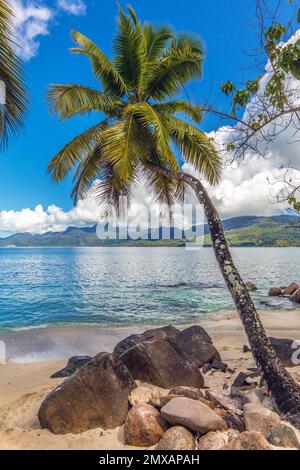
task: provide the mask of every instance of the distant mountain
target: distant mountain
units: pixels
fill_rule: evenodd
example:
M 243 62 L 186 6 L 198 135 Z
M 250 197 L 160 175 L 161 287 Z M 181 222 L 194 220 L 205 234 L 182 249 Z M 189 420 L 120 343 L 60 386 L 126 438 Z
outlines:
M 223 221 L 223 225 L 226 232 L 226 236 L 231 246 L 300 246 L 300 226 L 298 217 L 286 215 L 267 217 L 245 216 L 228 219 Z M 156 231 L 157 240 L 151 240 L 149 233 L 146 233 L 146 240 L 99 240 L 96 235 L 96 226 L 79 228 L 75 227 L 69 227 L 65 232 L 49 232 L 42 234 L 19 233 L 6 238 L 0 239 L 0 247 L 50 247 L 119 246 L 183 246 L 184 240 L 160 240 L 160 231 Z M 208 247 L 210 243 L 207 225 L 205 228 L 205 243 Z

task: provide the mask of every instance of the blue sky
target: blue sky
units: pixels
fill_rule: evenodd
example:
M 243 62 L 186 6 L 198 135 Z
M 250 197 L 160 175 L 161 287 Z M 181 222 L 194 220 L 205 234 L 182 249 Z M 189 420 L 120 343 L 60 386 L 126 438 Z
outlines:
M 46 93 L 49 83 L 70 83 L 74 82 L 98 86 L 91 76 L 89 64 L 84 58 L 70 54 L 67 49 L 73 45 L 69 32 L 73 29 L 78 29 L 99 44 L 110 57 L 117 7 L 115 0 L 49 0 L 45 1 L 33 0 L 10 0 L 19 6 L 42 6 L 49 9 L 49 15 L 44 15 L 45 20 L 41 28 L 40 20 L 37 27 L 49 31 L 46 35 L 34 36 L 32 57 L 26 61 L 26 70 L 27 82 L 30 92 L 30 109 L 26 124 L 26 132 L 15 141 L 11 142 L 8 149 L 0 158 L 0 186 L 1 190 L 0 211 L 7 210 L 17 211 L 26 208 L 34 208 L 38 203 L 46 207 L 53 204 L 68 211 L 73 205 L 70 197 L 71 181 L 67 180 L 57 185 L 53 184 L 46 172 L 47 163 L 56 152 L 69 140 L 78 133 L 90 126 L 97 118 L 96 116 L 75 119 L 62 123 L 54 116 L 49 113 L 46 101 Z M 172 0 L 132 0 L 131 4 L 142 19 L 158 23 L 167 23 L 178 31 L 183 30 L 196 32 L 203 39 L 206 49 L 206 58 L 204 66 L 204 77 L 201 83 L 193 84 L 187 90 L 191 99 L 203 102 L 210 94 L 216 104 L 224 104 L 224 98 L 219 90 L 221 83 L 229 78 L 234 81 L 242 80 L 243 76 L 255 76 L 256 70 L 252 68 L 254 59 L 246 54 L 252 51 L 256 43 L 255 19 L 254 12 L 255 0 L 216 0 L 212 3 L 205 0 L 186 0 L 181 2 Z M 215 118 L 209 118 L 204 123 L 204 130 L 216 129 L 220 122 Z M 290 16 L 290 11 L 287 0 L 281 11 L 282 20 Z M 83 7 L 78 10 L 70 9 L 71 4 Z M 20 35 L 19 42 L 26 41 L 25 36 Z M 127 2 L 120 2 L 124 7 Z

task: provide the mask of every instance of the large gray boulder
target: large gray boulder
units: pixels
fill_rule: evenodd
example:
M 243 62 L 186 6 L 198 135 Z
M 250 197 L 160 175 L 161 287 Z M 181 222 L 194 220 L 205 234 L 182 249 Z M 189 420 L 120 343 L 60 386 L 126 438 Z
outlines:
M 126 366 L 114 354 L 100 353 L 54 390 L 45 398 L 41 405 L 38 415 L 41 426 L 47 428 L 55 434 L 78 433 L 99 427 L 105 429 L 112 429 L 123 424 L 129 411 L 128 395 L 137 386 Z
M 204 383 L 203 377 L 199 369 L 199 363 L 178 348 L 167 338 L 151 341 L 147 341 L 135 345 L 124 352 L 120 357 L 131 373 L 134 378 L 144 382 L 156 385 L 167 389 L 178 386 L 186 386 L 199 388 L 203 387 Z
M 184 397 L 180 397 L 171 399 L 161 410 L 161 414 L 171 425 L 180 425 L 198 433 L 204 434 L 210 431 L 224 430 L 228 428 L 225 421 L 206 405 L 199 401 Z
M 74 373 L 79 369 L 88 363 L 92 358 L 91 356 L 74 356 L 70 358 L 69 359 L 66 367 L 55 373 L 50 377 L 52 378 L 63 378 L 71 376 Z
M 208 363 L 212 363 L 214 361 L 222 361 L 219 353 L 213 344 L 212 339 L 204 329 L 198 325 L 194 325 L 177 333 L 177 334 L 171 337 L 172 342 L 176 343 L 177 347 L 184 351 L 191 356 L 201 362 L 201 366 Z

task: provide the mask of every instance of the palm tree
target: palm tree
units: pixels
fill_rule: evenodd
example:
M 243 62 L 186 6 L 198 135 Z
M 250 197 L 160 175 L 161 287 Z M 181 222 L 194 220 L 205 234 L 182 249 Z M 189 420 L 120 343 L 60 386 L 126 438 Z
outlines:
M 193 189 L 204 209 L 209 225 L 214 251 L 223 275 L 243 323 L 255 358 L 269 387 L 276 399 L 279 407 L 284 413 L 291 413 L 290 419 L 300 426 L 299 419 L 300 389 L 280 362 L 266 334 L 247 289 L 233 262 L 219 216 L 208 194 L 200 180 L 182 171 L 172 149 L 178 148 L 186 161 L 213 185 L 220 180 L 222 166 L 220 158 L 213 144 L 199 128 L 202 113 L 199 107 L 177 98 L 185 83 L 192 79 L 200 78 L 202 73 L 203 51 L 202 43 L 192 35 L 182 33 L 175 35 L 166 27 L 156 28 L 149 24 L 141 24 L 131 7 L 126 15 L 121 8 L 118 19 L 118 30 L 114 42 L 115 57 L 111 62 L 92 41 L 78 32 L 72 32 L 77 45 L 71 52 L 87 56 L 91 63 L 94 74 L 102 86 L 102 92 L 79 84 L 52 85 L 49 94 L 50 103 L 62 120 L 97 110 L 105 115 L 104 119 L 69 142 L 51 161 L 48 168 L 54 181 L 60 181 L 75 169 L 73 196 L 74 200 L 85 196 L 97 178 L 98 182 L 95 189 L 100 203 L 109 209 L 112 205 L 118 210 L 119 197 L 125 195 L 130 199 L 134 186 L 142 174 L 146 177 L 146 188 L 159 203 L 170 206 L 176 199 L 181 198 L 187 185 Z M 188 119 L 181 119 L 178 115 L 185 115 Z
M 5 96 L 5 102 L 0 102 L 0 147 L 5 147 L 10 137 L 18 133 L 23 127 L 23 119 L 27 109 L 27 103 L 26 92 L 24 86 L 24 79 L 22 67 L 22 62 L 18 57 L 15 51 L 15 45 L 12 33 L 12 23 L 14 15 L 6 0 L 0 0 L 0 75 L 2 98 Z

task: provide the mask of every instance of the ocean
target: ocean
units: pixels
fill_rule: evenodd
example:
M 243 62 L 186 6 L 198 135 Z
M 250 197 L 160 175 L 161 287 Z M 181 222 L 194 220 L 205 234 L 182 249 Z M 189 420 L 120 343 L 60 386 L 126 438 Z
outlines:
M 212 250 L 208 248 L 192 251 L 181 248 L 141 248 L 16 248 L 0 249 L 0 330 L 20 330 L 65 325 L 90 325 L 109 326 L 152 325 L 171 323 L 189 323 L 200 320 L 220 311 L 232 310 L 234 306 L 220 273 Z M 232 252 L 236 263 L 245 281 L 254 282 L 259 289 L 251 294 L 260 309 L 266 308 L 259 303 L 266 298 L 270 286 L 286 285 L 292 282 L 300 282 L 300 248 L 233 248 Z

